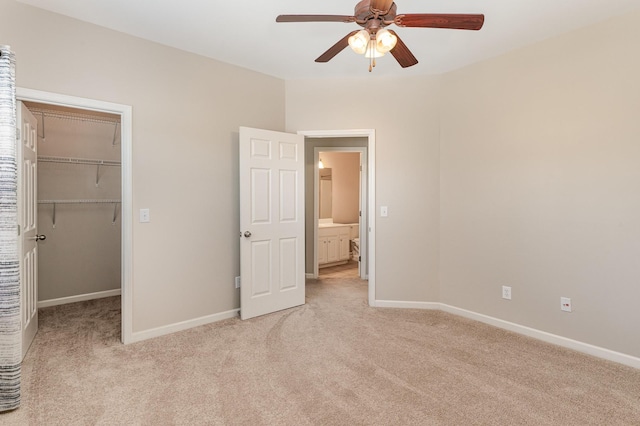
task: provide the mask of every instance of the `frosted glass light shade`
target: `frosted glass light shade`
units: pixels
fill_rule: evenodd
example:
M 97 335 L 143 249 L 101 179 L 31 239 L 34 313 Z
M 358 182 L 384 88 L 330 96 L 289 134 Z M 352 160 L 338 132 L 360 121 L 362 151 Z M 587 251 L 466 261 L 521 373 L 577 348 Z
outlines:
M 365 30 L 361 30 L 355 34 L 348 39 L 348 43 L 352 50 L 358 54 L 364 54 L 367 49 L 368 45 L 369 45 L 370 39 L 369 33 Z
M 366 57 L 364 58 L 378 58 L 384 56 L 385 52 L 381 52 L 376 48 L 376 44 L 375 40 L 370 40 L 364 56 Z
M 382 53 L 386 53 L 392 50 L 395 46 L 397 42 L 397 37 L 392 33 L 386 29 L 382 29 L 377 32 L 376 37 L 376 50 Z

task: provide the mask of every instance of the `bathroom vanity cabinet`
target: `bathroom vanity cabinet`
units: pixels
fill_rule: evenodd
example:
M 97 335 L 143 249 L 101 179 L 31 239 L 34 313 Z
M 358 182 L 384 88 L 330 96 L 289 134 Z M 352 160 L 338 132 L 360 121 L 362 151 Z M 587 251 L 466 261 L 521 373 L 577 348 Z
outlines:
M 350 254 L 350 235 L 351 227 L 347 225 L 332 224 L 331 226 L 321 226 L 318 230 L 318 246 L 317 250 L 319 267 L 333 266 L 338 264 L 345 263 L 349 260 Z

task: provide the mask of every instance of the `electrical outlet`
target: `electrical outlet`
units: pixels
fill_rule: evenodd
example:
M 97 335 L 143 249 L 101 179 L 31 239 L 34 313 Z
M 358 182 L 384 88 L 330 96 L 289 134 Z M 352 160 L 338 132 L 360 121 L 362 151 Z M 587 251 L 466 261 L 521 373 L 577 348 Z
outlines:
M 571 299 L 566 297 L 561 297 L 561 310 L 567 312 L 572 312 L 572 310 Z
M 241 278 L 242 277 L 239 276 L 235 277 L 235 282 L 234 280 L 235 286 L 236 290 L 237 289 L 241 287 Z
M 512 290 L 510 286 L 502 286 L 502 298 L 504 299 L 511 300 L 512 297 L 510 296 L 512 295 L 511 290 Z

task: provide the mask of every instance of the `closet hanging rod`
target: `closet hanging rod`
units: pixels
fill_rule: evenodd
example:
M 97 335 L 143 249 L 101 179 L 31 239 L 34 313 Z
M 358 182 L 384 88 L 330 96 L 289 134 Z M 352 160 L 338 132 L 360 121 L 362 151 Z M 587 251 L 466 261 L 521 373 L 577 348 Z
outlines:
M 43 118 L 47 117 L 59 119 L 65 119 L 88 122 L 100 123 L 114 125 L 119 124 L 119 118 L 112 118 L 99 116 L 95 116 L 87 114 L 74 113 L 70 112 L 62 112 L 43 109 L 37 108 L 29 108 L 32 113 L 41 115 Z
M 96 165 L 113 166 L 121 166 L 121 162 L 117 161 L 106 160 L 90 159 L 76 158 L 62 157 L 42 156 L 38 156 L 38 161 L 41 162 L 57 163 L 74 164 Z
M 37 204 L 106 204 L 121 203 L 121 200 L 115 199 L 79 199 L 77 200 L 39 200 Z

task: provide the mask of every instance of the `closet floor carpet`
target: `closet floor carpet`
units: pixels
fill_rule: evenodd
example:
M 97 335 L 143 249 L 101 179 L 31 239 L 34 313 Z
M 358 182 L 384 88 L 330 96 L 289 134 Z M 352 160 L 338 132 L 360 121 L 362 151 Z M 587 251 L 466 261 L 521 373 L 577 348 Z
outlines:
M 367 283 L 356 278 L 324 278 L 307 282 L 307 303 L 303 306 L 246 321 L 232 319 L 126 346 L 120 343 L 120 298 L 109 298 L 41 310 L 41 328 L 22 366 L 22 408 L 0 415 L 0 424 L 14 425 L 366 425 L 640 425 L 640 370 L 604 361 L 442 312 L 373 308 L 367 307 Z

